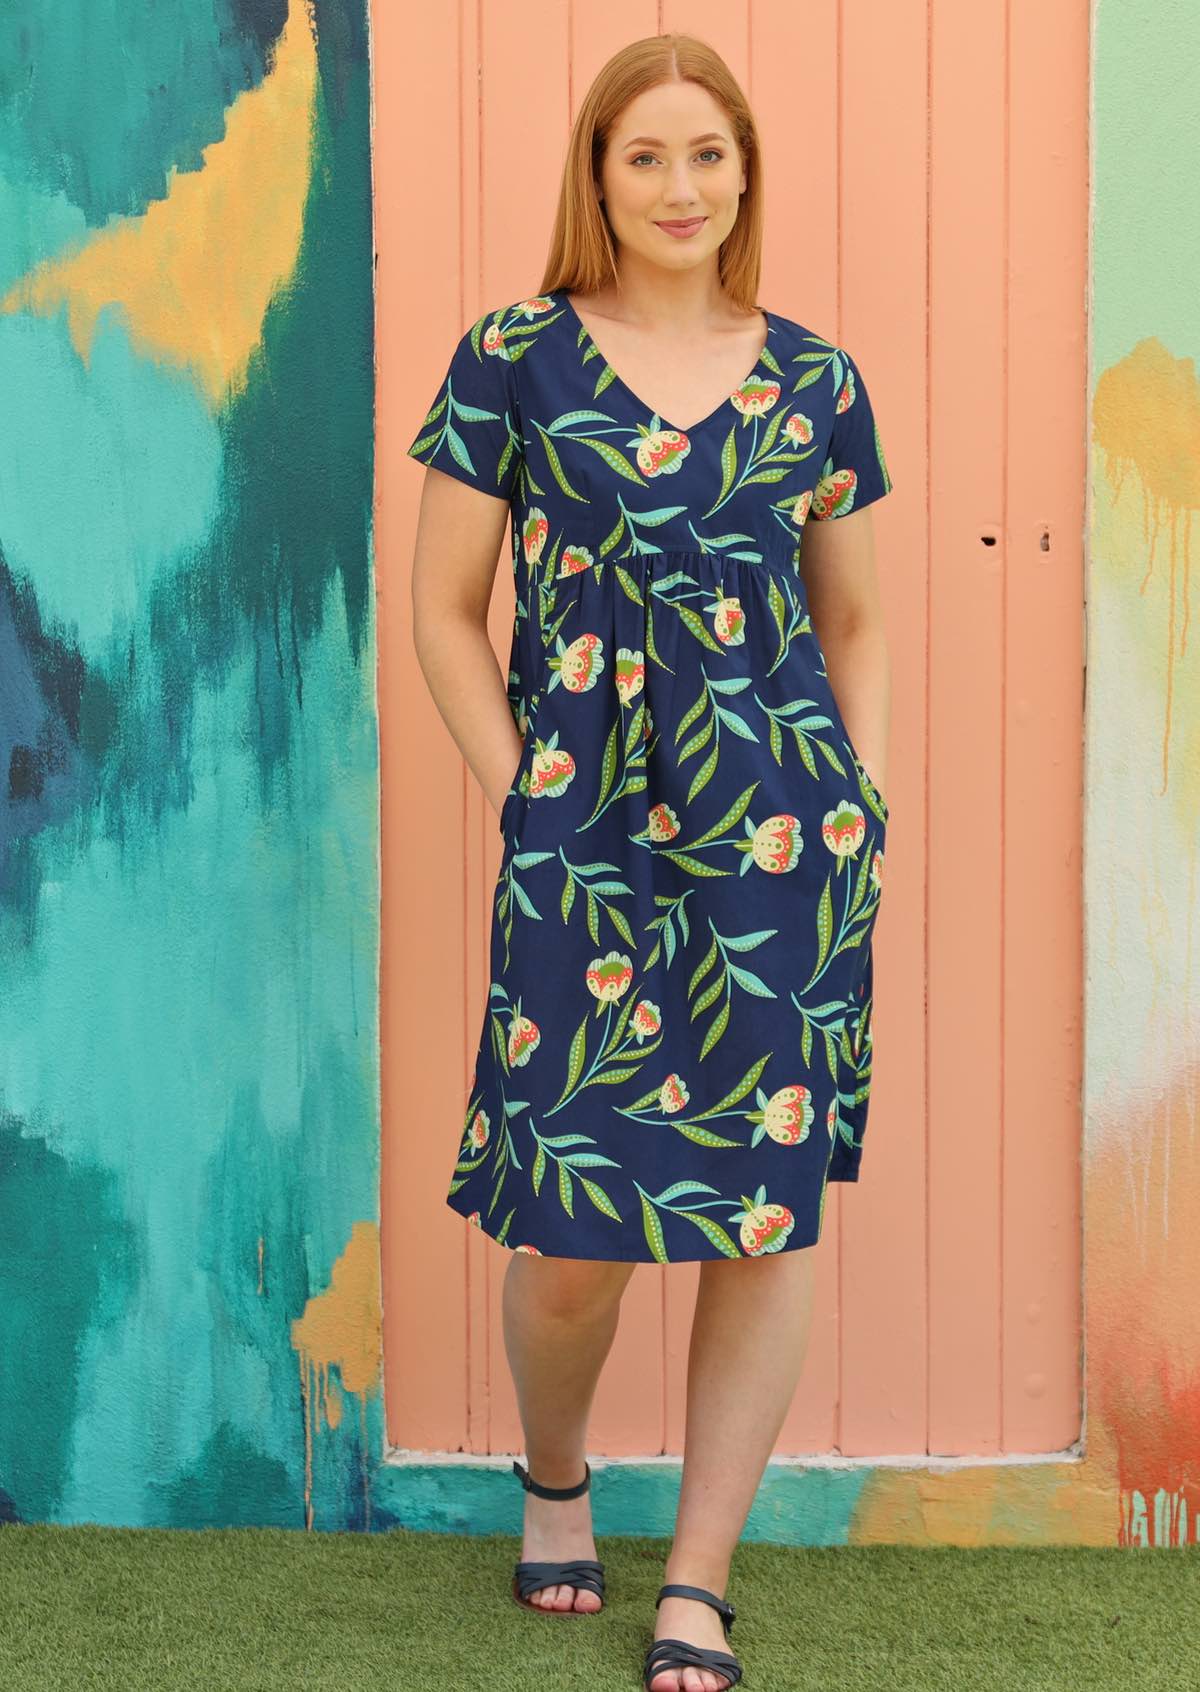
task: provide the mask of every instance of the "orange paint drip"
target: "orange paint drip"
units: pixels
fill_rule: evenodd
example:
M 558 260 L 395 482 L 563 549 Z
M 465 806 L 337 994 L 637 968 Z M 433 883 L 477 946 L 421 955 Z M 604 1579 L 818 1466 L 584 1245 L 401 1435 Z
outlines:
M 1176 657 L 1184 655 L 1189 621 L 1191 517 L 1200 506 L 1200 388 L 1192 358 L 1175 359 L 1155 336 L 1140 340 L 1127 357 L 1102 373 L 1096 384 L 1093 406 L 1093 440 L 1107 455 L 1107 477 L 1115 505 L 1130 469 L 1136 473 L 1143 492 L 1142 527 L 1147 563 L 1139 591 L 1144 596 L 1152 581 L 1163 527 L 1167 528 L 1168 544 L 1163 736 L 1162 741 L 1162 793 L 1167 790 L 1174 695 Z
M 358 1221 L 343 1254 L 334 1262 L 329 1288 L 308 1301 L 303 1315 L 292 1322 L 291 1338 L 299 1360 L 305 1431 L 305 1480 L 306 1526 L 313 1527 L 313 1448 L 323 1420 L 326 1428 L 334 1431 L 340 1426 L 343 1408 L 342 1389 L 361 1398 L 359 1430 L 365 1477 L 371 1472 L 366 1449 L 365 1397 L 379 1388 L 382 1360 L 382 1322 L 378 1225 Z M 370 1518 L 369 1480 L 365 1480 L 367 1523 Z M 338 1371 L 338 1383 L 330 1377 L 334 1366 Z

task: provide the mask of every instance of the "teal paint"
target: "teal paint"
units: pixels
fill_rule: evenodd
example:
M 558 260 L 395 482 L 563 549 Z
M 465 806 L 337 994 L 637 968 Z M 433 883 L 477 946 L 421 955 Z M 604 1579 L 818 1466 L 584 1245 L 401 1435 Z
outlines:
M 68 1158 L 55 1143 L 55 1123 L 36 1124 L 0 1108 L 0 1380 L 0 1495 L 8 1495 L 22 1521 L 56 1520 L 73 1473 L 75 1423 L 89 1408 L 81 1390 L 81 1361 L 88 1343 L 126 1318 L 143 1272 L 142 1244 L 135 1224 L 121 1214 L 120 1182 L 113 1172 L 83 1158 Z
M 224 135 L 225 110 L 239 92 L 260 82 L 266 63 L 261 31 L 237 26 L 237 11 L 224 0 L 156 0 L 152 6 L 132 6 L 125 0 L 6 0 L 0 15 L 0 171 L 66 195 L 93 227 L 102 227 L 111 215 L 136 215 L 167 194 L 169 172 L 202 169 L 202 148 Z
M 116 306 L 101 312 L 85 366 L 71 342 L 64 309 L 54 318 L 23 315 L 0 317 L 0 392 L 21 396 L 20 404 L 0 406 L 0 536 L 12 571 L 32 583 L 44 620 L 66 632 L 93 664 L 124 670 L 130 636 L 155 576 L 170 570 L 187 551 L 204 545 L 211 530 L 222 472 L 220 435 L 202 395 L 181 372 L 150 363 L 134 351 Z
M 461 1534 L 521 1534 L 524 1494 L 508 1456 L 501 1459 L 444 1463 L 405 1462 L 385 1465 L 376 1472 L 375 1498 L 394 1526 L 416 1531 Z M 779 1545 L 820 1546 L 847 1544 L 858 1500 L 874 1472 L 869 1466 L 805 1466 L 798 1464 L 768 1463 L 741 1538 Z M 611 1462 L 589 1457 L 593 1473 L 591 1500 L 596 1535 L 624 1534 L 668 1539 L 673 1535 L 681 1476 L 680 1461 L 642 1462 L 633 1459 Z
M 324 0 L 318 7 L 320 77 L 309 196 L 296 272 L 270 305 L 244 387 L 214 417 L 187 374 L 132 348 L 117 312 L 103 314 L 88 360 L 78 359 L 59 320 L 20 314 L 0 320 L 0 373 L 13 426 L 0 444 L 0 779 L 21 771 L 0 805 L 0 1095 L 22 1170 L 4 1183 L 6 1252 L 0 1258 L 0 1495 L 21 1520 L 137 1525 L 304 1524 L 308 1458 L 293 1322 L 325 1289 L 355 1225 L 379 1219 L 377 744 L 372 542 L 374 368 L 368 88 L 364 0 Z M 235 85 L 247 48 L 211 26 L 231 10 L 173 0 L 154 19 L 112 7 L 113 49 L 80 58 L 100 11 L 76 4 L 39 8 L 40 80 L 74 92 L 75 115 L 45 87 L 27 133 L 13 117 L 17 91 L 0 83 L 0 168 L 9 198 L 43 216 L 44 257 L 60 250 L 72 203 L 89 222 L 114 201 L 134 212 L 170 163 L 224 128 L 212 94 Z M 382 1397 L 344 1398 L 339 1426 L 319 1425 L 310 1459 L 313 1524 L 323 1530 L 388 1525 L 371 1507 L 373 1454 L 384 1450 Z M 258 53 L 273 27 L 272 5 L 239 0 L 236 15 Z M 62 1235 L 55 1261 L 31 1276 L 23 1241 Z M 52 131 L 62 117 L 62 158 L 36 161 L 29 150 Z M 179 25 L 172 73 L 165 75 L 158 18 Z M 134 84 L 169 115 L 147 130 Z
M 43 191 L 30 182 L 8 174 L 0 166 L 0 230 L 4 233 L 0 247 L 0 294 L 4 294 L 16 280 L 35 266 L 80 243 L 87 233 L 85 220 L 81 211 L 60 191 Z
M 303 1510 L 286 1463 L 265 1454 L 252 1435 L 223 1422 L 211 1432 L 193 1467 L 170 1482 L 149 1484 L 147 1513 L 156 1523 L 188 1529 L 303 1525 Z

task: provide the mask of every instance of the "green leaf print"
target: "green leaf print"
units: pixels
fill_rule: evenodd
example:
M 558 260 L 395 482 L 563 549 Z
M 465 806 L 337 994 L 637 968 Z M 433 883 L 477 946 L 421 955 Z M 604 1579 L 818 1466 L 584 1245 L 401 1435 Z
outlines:
M 743 1255 L 728 1234 L 720 1225 L 711 1219 L 697 1213 L 688 1211 L 682 1211 L 677 1213 L 696 1225 L 717 1248 L 727 1257 L 739 1258 Z
M 584 1177 L 578 1177 L 586 1193 L 595 1207 L 605 1215 L 618 1222 L 623 1220 L 607 1193 L 595 1182 Z
M 700 616 L 691 607 L 676 604 L 674 608 L 681 621 L 700 643 L 713 652 L 723 653 L 725 649 L 710 632 Z
M 587 446 L 596 451 L 609 467 L 625 478 L 636 483 L 640 486 L 645 486 L 645 481 L 638 469 L 621 453 L 608 442 L 591 437 L 575 437 L 579 444 Z
M 642 1209 L 644 1234 L 653 1258 L 660 1263 L 667 1263 L 669 1259 L 666 1252 L 662 1226 L 656 1211 L 640 1187 L 638 1188 Z
M 772 1053 L 769 1051 L 756 1061 L 741 1079 L 726 1095 L 707 1111 L 700 1114 L 702 1118 L 714 1116 L 724 1111 L 731 1105 L 742 1099 L 753 1089 Z
M 537 429 L 553 475 L 558 485 L 567 496 L 584 504 L 589 503 L 584 495 L 578 493 L 568 480 L 560 458 L 553 441 L 547 430 L 534 421 L 533 427 Z

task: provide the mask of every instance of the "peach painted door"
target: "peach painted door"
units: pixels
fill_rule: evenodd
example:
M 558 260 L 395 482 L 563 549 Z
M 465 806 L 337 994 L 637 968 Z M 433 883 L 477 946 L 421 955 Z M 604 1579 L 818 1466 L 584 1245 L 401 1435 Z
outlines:
M 849 0 L 691 0 L 687 3 L 461 0 L 438 7 L 374 8 L 375 144 L 380 373 L 378 567 L 383 833 L 382 966 L 384 1350 L 389 1443 L 411 1452 L 512 1453 L 524 1449 L 499 1323 L 506 1252 L 445 1207 L 486 992 L 488 913 L 501 845 L 496 820 L 441 722 L 412 653 L 408 572 L 422 469 L 403 456 L 460 332 L 486 307 L 537 292 L 573 104 L 610 51 L 638 36 L 679 27 L 713 41 L 747 89 L 760 124 L 769 194 L 762 301 L 848 346 L 868 373 L 896 491 L 876 508 L 876 533 L 893 665 L 887 882 L 876 935 L 875 1080 L 861 1182 L 829 1189 L 808 1361 L 776 1451 L 857 1456 L 1058 1452 L 1080 1436 L 1081 733 L 1088 67 L 1087 0 L 854 4 Z M 681 1450 L 687 1341 L 699 1266 L 638 1265 L 596 1401 L 589 1450 L 598 1456 Z M 512 611 L 511 568 L 502 553 L 491 615 L 497 662 L 506 662 Z M 414 793 L 438 828 L 409 827 Z

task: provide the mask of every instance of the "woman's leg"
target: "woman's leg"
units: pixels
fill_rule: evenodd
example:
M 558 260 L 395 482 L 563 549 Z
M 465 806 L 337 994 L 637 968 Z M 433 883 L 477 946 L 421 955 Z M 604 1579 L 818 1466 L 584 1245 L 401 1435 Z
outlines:
M 588 1418 L 600 1372 L 616 1333 L 622 1294 L 637 1263 L 536 1256 L 513 1252 L 505 1277 L 502 1304 L 504 1338 L 524 1432 L 528 1471 L 534 1480 L 552 1487 L 572 1486 L 584 1478 Z M 547 1500 L 526 1490 L 522 1560 L 559 1560 L 596 1557 L 589 1490 L 572 1500 Z M 601 1601 L 595 1594 L 563 1584 L 532 1591 L 531 1601 L 560 1609 L 599 1609 Z
M 757 1259 L 715 1259 L 702 1262 L 689 1350 L 684 1459 L 674 1538 L 663 1580 L 703 1586 L 724 1598 L 731 1558 L 795 1391 L 807 1347 L 812 1305 L 813 1248 L 798 1249 Z M 719 1613 L 700 1600 L 669 1595 L 658 1607 L 654 1638 L 674 1636 L 703 1647 L 736 1651 L 736 1631 L 726 1641 Z M 663 1670 L 651 1680 L 652 1692 L 717 1692 L 729 1685 L 725 1675 L 689 1667 Z

